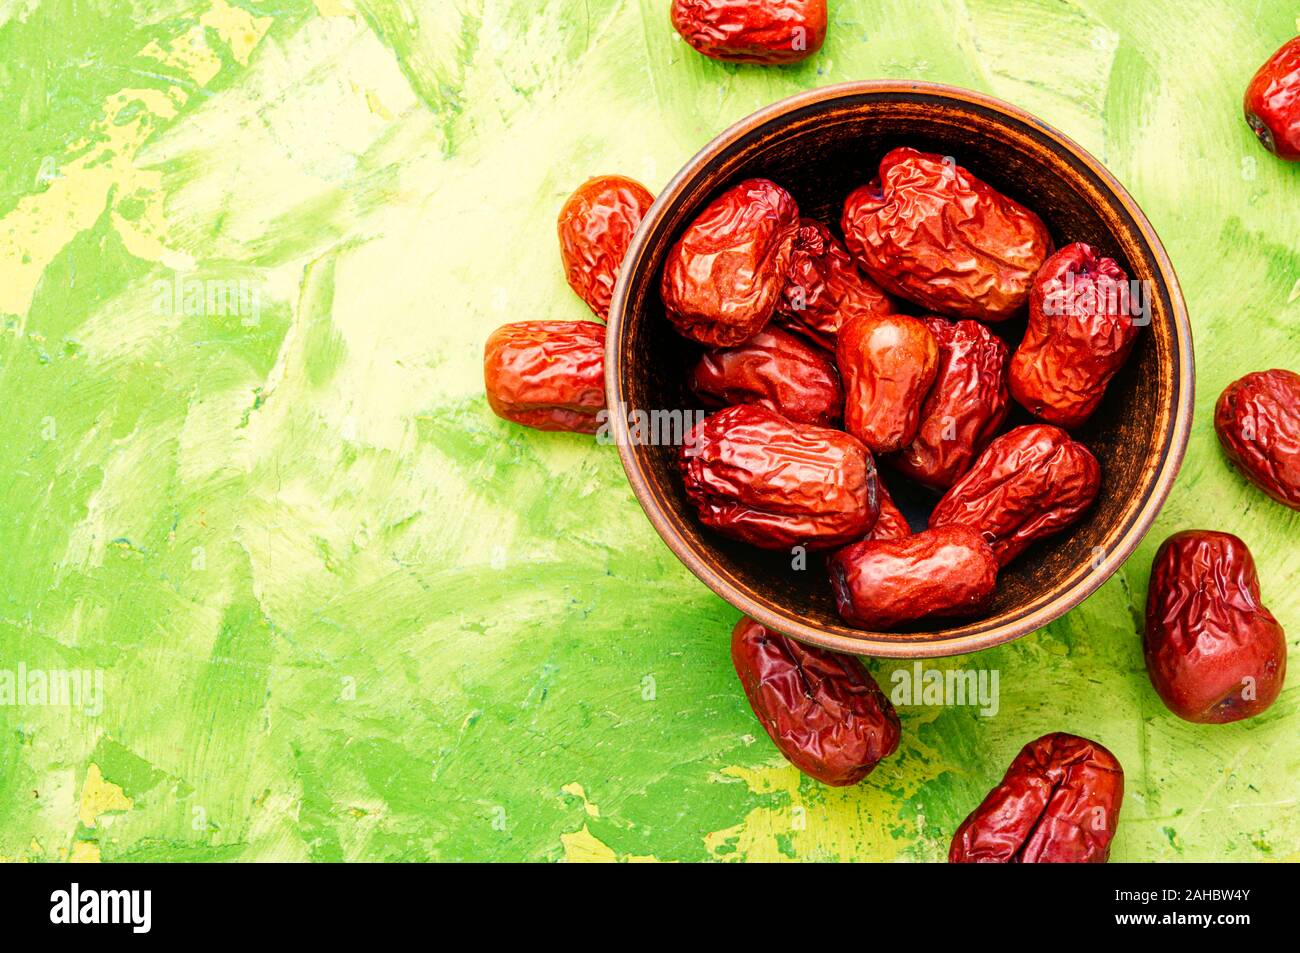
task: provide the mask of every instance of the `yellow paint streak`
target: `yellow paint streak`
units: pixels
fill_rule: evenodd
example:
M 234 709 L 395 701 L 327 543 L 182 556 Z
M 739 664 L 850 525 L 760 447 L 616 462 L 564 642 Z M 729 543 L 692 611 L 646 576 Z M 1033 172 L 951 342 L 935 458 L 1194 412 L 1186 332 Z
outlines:
M 214 0 L 213 7 L 199 19 L 201 24 L 214 30 L 229 47 L 234 58 L 242 65 L 248 65 L 250 55 L 269 29 L 272 17 L 254 17 L 246 11 L 232 6 L 223 0 Z
M 128 811 L 134 806 L 132 800 L 125 795 L 121 787 L 105 780 L 97 764 L 91 763 L 88 769 L 81 796 L 79 812 L 79 818 L 83 826 L 90 828 L 96 827 L 98 817 L 106 813 Z
M 579 831 L 561 835 L 561 842 L 564 848 L 564 862 L 573 863 L 659 863 L 658 859 L 652 856 L 632 855 L 619 857 L 614 850 L 594 836 L 585 823 Z
M 101 853 L 98 844 L 91 842 L 79 841 L 74 843 L 72 852 L 68 858 L 68 863 L 101 863 Z
M 167 66 L 182 70 L 200 86 L 205 86 L 221 70 L 221 57 L 208 45 L 206 31 L 201 25 L 196 25 L 184 34 L 167 42 L 165 48 L 154 39 L 140 51 L 141 55 L 155 59 Z
M 596 817 L 600 817 L 600 811 L 598 806 L 588 801 L 585 790 L 581 784 L 577 782 L 572 782 L 563 786 L 561 790 L 573 796 L 580 798 L 583 802 L 585 811 L 589 816 Z
M 322 17 L 356 16 L 356 11 L 350 0 L 314 0 L 314 4 Z

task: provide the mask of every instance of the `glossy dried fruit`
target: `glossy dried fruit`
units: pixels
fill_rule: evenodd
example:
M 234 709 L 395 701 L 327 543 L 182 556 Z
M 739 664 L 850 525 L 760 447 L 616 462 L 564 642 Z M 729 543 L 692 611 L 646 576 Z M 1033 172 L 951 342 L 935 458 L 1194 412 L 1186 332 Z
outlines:
M 880 540 L 895 539 L 911 535 L 912 531 L 907 519 L 894 502 L 883 480 L 878 480 L 877 493 L 879 512 L 877 519 L 871 530 L 865 538 L 869 540 Z
M 878 178 L 850 194 L 843 209 L 842 229 L 848 248 L 871 278 L 882 288 L 940 314 L 989 321 L 1002 321 L 1026 306 L 1032 279 L 1051 251 L 1051 236 L 1037 215 L 980 180 L 948 158 L 903 147 L 892 150 L 881 160 Z
M 872 527 L 878 514 L 877 481 L 872 457 L 857 439 L 841 431 L 797 424 L 766 408 L 742 404 L 713 414 L 695 426 L 681 452 L 680 463 L 687 495 L 705 525 L 729 537 L 768 549 L 786 549 L 800 544 L 812 549 L 830 548 L 861 537 Z
M 816 53 L 824 43 L 827 27 L 827 0 L 672 0 L 671 21 L 675 29 L 693 49 L 709 57 L 724 61 L 763 64 L 786 64 L 800 61 Z
M 597 416 L 605 407 L 603 358 L 605 341 L 605 326 L 591 321 L 528 321 L 504 325 L 493 332 L 486 342 L 484 364 L 486 394 L 490 407 L 501 418 L 542 430 L 596 433 L 599 427 Z
M 1245 543 L 1233 534 L 1203 530 L 1177 532 L 1162 544 L 1153 562 L 1147 604 L 1144 649 L 1150 681 L 1169 709 L 1181 718 L 1196 723 L 1225 723 L 1251 717 L 1267 709 L 1281 693 L 1286 672 L 1287 646 L 1284 631 L 1273 615 L 1261 604 L 1259 582 L 1253 558 Z
M 980 532 L 990 543 L 1000 565 L 1005 566 L 1033 542 L 1053 534 L 1074 523 L 1095 500 L 1100 488 L 1100 465 L 1088 449 L 1055 426 L 1038 424 L 1018 427 L 993 440 L 973 466 L 941 499 L 931 514 L 929 526 L 965 525 Z
M 933 383 L 938 367 L 938 347 L 933 335 L 922 321 L 906 315 L 867 315 L 854 316 L 842 326 L 837 344 L 836 359 L 842 378 L 845 399 L 844 414 L 846 429 L 861 440 L 873 452 L 888 453 L 910 444 L 916 437 L 925 396 Z
M 953 863 L 1106 863 L 1117 827 L 1124 788 L 1123 770 L 1115 756 L 1100 744 L 1071 734 L 1053 733 L 1031 742 L 1021 750 L 998 785 L 959 827 L 950 846 L 949 861 Z
M 851 625 L 883 632 L 901 623 L 932 617 L 967 617 L 985 611 L 995 591 L 998 565 L 990 546 L 976 531 L 960 526 L 948 526 L 894 539 L 867 539 L 836 551 L 827 560 L 840 615 Z
M 724 407 L 739 404 L 753 404 L 766 407 L 797 423 L 830 426 L 842 413 L 843 398 L 838 373 L 830 355 L 785 332 L 769 328 L 733 348 L 711 348 L 701 356 L 689 375 L 688 386 L 707 406 Z
M 1272 498 L 1294 509 L 1300 509 L 1300 375 L 1287 370 L 1276 369 L 1249 374 L 1228 386 L 1218 400 L 1215 412 L 1215 429 L 1226 454 L 1247 478 Z
M 807 337 L 823 347 L 834 350 L 840 325 L 857 314 L 890 314 L 896 311 L 894 304 L 873 282 L 861 275 L 848 252 L 823 224 L 805 218 L 800 224 L 793 247 L 784 290 L 774 320 L 789 330 Z
M 889 461 L 900 472 L 934 489 L 945 489 L 966 472 L 1005 422 L 1009 409 L 1007 370 L 1008 350 L 1004 342 L 979 323 L 971 320 L 951 321 L 936 316 L 923 319 L 938 345 L 938 372 L 923 407 L 915 439 Z
M 772 316 L 783 288 L 799 220 L 796 202 L 784 189 L 767 179 L 748 179 L 720 194 L 687 228 L 668 251 L 662 277 L 661 293 L 668 319 L 683 336 L 708 345 L 731 346 L 741 343 L 762 330 Z
M 760 723 L 784 756 L 802 772 L 826 784 L 840 786 L 858 783 L 897 748 L 901 728 L 894 708 L 856 658 L 806 645 L 772 631 L 744 616 L 732 631 L 731 657 L 748 700 Z
M 1300 36 L 1289 41 L 1273 54 L 1254 76 L 1245 94 L 1244 103 L 1245 118 L 1265 148 L 1282 158 L 1293 161 L 1300 160 Z
M 1077 427 L 1089 418 L 1100 403 L 1110 380 L 1128 358 L 1140 329 L 1130 313 L 1128 276 L 1113 259 L 1099 256 L 1094 248 L 1084 243 L 1072 243 L 1049 258 L 1033 282 L 1027 331 L 1010 364 L 1010 391 L 1017 401 L 1039 419 L 1067 428 Z
M 562 260 L 569 285 L 601 319 L 607 318 L 613 291 L 624 256 L 642 219 L 653 203 L 654 196 L 635 180 L 620 176 L 601 176 L 587 180 L 567 200 L 560 213 L 557 225 Z

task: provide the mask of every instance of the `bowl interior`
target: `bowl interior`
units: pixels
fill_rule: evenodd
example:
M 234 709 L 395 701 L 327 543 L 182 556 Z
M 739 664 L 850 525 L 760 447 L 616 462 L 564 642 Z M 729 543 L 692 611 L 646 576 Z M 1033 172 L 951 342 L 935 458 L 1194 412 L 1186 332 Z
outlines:
M 1121 563 L 1145 532 L 1178 466 L 1190 416 L 1190 349 L 1178 286 L 1158 241 L 1132 201 L 1086 153 L 1030 116 L 975 94 L 916 85 L 859 84 L 807 94 L 769 108 L 727 131 L 696 157 L 663 192 L 629 252 L 611 316 L 607 379 L 611 407 L 629 410 L 699 410 L 699 404 L 684 388 L 685 372 L 699 349 L 676 334 L 664 316 L 658 288 L 665 253 L 676 236 L 717 193 L 749 176 L 767 176 L 791 191 L 804 215 L 826 222 L 838 236 L 842 201 L 853 188 L 873 178 L 881 156 L 900 144 L 945 155 L 1041 215 L 1057 245 L 1086 241 L 1117 260 L 1131 277 L 1146 280 L 1152 318 L 1093 418 L 1075 433 L 1101 461 L 1104 485 L 1097 504 L 1073 530 L 1037 544 L 1001 572 L 996 600 L 985 617 L 948 625 L 931 621 L 892 633 L 869 633 L 843 625 L 819 554 L 809 554 L 806 567 L 797 569 L 789 552 L 765 552 L 721 537 L 696 522 L 677 471 L 677 447 L 620 441 L 620 450 L 635 492 L 661 535 L 692 570 L 728 601 L 779 631 L 833 648 L 873 655 L 943 655 L 985 647 L 1034 630 L 1081 600 Z M 913 486 L 881 466 L 882 476 L 915 529 L 921 529 L 937 495 Z M 1014 349 L 1024 331 L 1024 316 L 991 327 Z M 626 413 L 613 414 L 615 435 L 626 439 Z M 1018 407 L 1006 426 L 1030 421 Z

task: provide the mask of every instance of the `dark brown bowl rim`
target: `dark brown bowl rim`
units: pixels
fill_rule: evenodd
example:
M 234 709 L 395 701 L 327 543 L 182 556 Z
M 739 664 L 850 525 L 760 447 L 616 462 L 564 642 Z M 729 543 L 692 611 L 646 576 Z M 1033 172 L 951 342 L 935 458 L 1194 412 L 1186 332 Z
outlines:
M 1169 493 L 1184 458 L 1192 420 L 1194 401 L 1194 361 L 1189 316 L 1173 266 L 1152 225 L 1127 191 L 1099 161 L 1077 143 L 1037 117 L 1002 100 L 963 88 L 918 81 L 873 80 L 837 84 L 799 93 L 759 110 L 727 128 L 691 158 L 663 189 L 641 223 L 624 259 L 628 263 L 640 260 L 653 225 L 690 182 L 728 146 L 760 126 L 811 105 L 868 94 L 924 95 L 994 111 L 1051 139 L 1092 172 L 1127 213 L 1150 248 L 1159 273 L 1154 276 L 1164 287 L 1171 302 L 1178 388 L 1173 420 L 1154 481 L 1146 492 L 1144 502 L 1109 553 L 1089 572 L 1033 609 L 1007 621 L 965 634 L 927 640 L 925 632 L 909 635 L 908 640 L 872 638 L 880 633 L 855 630 L 853 635 L 843 635 L 810 625 L 788 613 L 774 612 L 751 598 L 725 574 L 695 553 L 668 522 L 662 502 L 653 493 L 629 436 L 628 420 L 621 414 L 610 412 L 611 431 L 632 490 L 654 528 L 677 557 L 718 596 L 757 622 L 802 641 L 850 654 L 892 658 L 944 657 L 977 651 L 1012 641 L 1046 626 L 1083 602 L 1119 568 L 1145 537 Z M 632 268 L 624 268 L 616 285 L 607 322 L 605 382 L 608 407 L 625 406 L 621 375 L 620 344 Z

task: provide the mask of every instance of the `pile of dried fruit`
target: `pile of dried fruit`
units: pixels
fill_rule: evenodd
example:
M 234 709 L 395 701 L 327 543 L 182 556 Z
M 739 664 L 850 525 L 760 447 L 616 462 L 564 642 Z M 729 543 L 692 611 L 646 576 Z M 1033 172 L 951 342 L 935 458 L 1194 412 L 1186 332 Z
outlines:
M 972 616 L 988 607 L 1000 570 L 1032 544 L 1071 526 L 1096 500 L 1103 478 L 1096 457 L 1068 433 L 1090 419 L 1141 330 L 1129 314 L 1129 278 L 1118 264 L 1082 242 L 1056 249 L 1038 216 L 945 157 L 898 147 L 882 158 L 877 178 L 846 196 L 838 237 L 827 224 L 801 217 L 793 196 L 770 179 L 747 179 L 717 196 L 676 239 L 665 260 L 660 287 L 666 318 L 681 335 L 703 347 L 685 380 L 702 405 L 716 410 L 690 433 L 679 460 L 686 493 L 702 524 L 725 536 L 762 548 L 823 550 L 841 616 L 848 624 L 879 631 L 923 619 Z M 1150 682 L 1171 711 L 1190 722 L 1225 723 L 1257 715 L 1277 699 L 1285 677 L 1286 643 L 1282 627 L 1262 604 L 1254 562 L 1244 541 L 1225 533 L 1193 529 L 1166 539 L 1152 565 L 1144 640 Z M 856 658 L 809 647 L 743 617 L 732 634 L 732 659 L 750 705 L 779 750 L 801 771 L 829 785 L 857 784 L 897 748 L 901 726 L 895 710 Z M 952 862 L 1105 862 L 1123 796 L 1123 772 L 1113 753 L 1087 739 L 1056 732 L 1025 745 L 1000 783 L 956 830 L 949 854 Z M 605 404 L 602 378 L 604 326 L 593 322 L 533 321 L 503 326 L 486 343 L 485 374 L 489 404 L 500 417 L 540 429 L 593 433 Z M 1300 510 L 1300 374 L 1275 369 L 1246 375 L 1223 391 L 1214 424 L 1228 459 L 1278 503 Z M 820 49 L 827 25 L 825 0 L 673 0 L 671 23 L 693 48 L 713 58 L 750 63 L 795 63 Z M 653 196 L 632 180 L 610 175 L 585 182 L 566 203 L 558 220 L 561 253 L 569 283 L 599 318 L 606 318 L 619 267 Z M 1246 94 L 1246 117 L 1266 147 L 1285 159 L 1300 159 L 1300 44 L 1297 37 L 1259 71 Z M 876 456 L 901 476 L 941 494 L 924 531 L 914 532 L 878 478 Z M 1028 321 L 1014 354 L 990 327 L 1022 314 Z M 1039 422 L 1003 430 L 1013 400 Z

